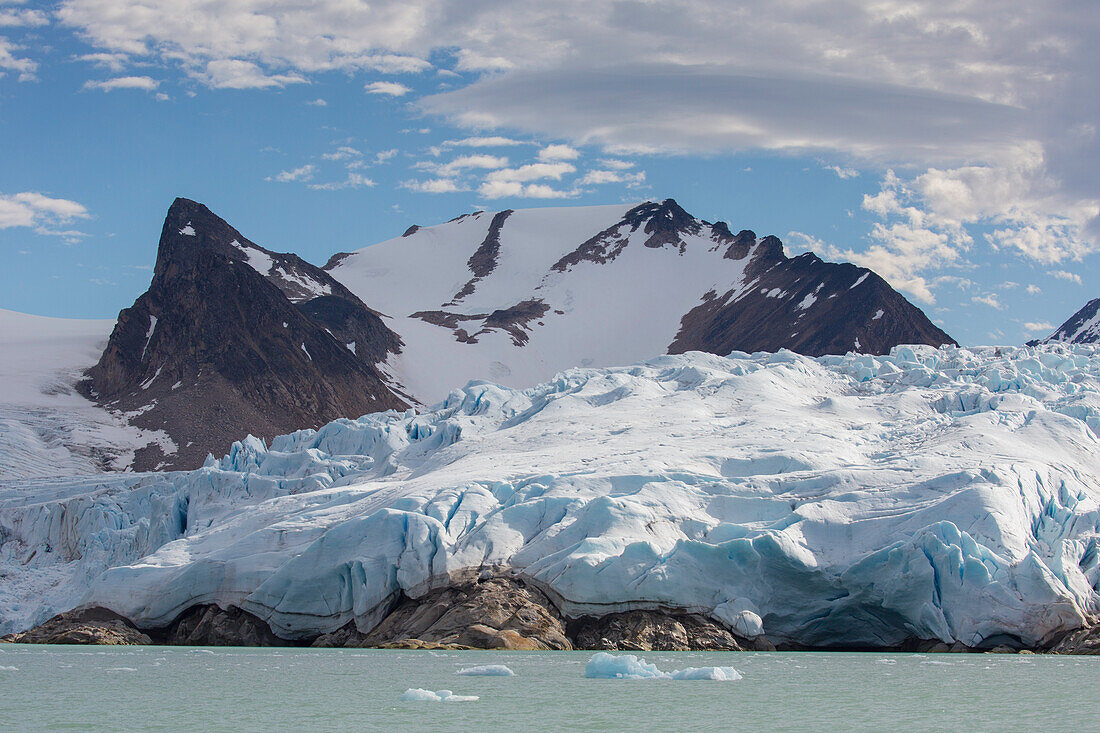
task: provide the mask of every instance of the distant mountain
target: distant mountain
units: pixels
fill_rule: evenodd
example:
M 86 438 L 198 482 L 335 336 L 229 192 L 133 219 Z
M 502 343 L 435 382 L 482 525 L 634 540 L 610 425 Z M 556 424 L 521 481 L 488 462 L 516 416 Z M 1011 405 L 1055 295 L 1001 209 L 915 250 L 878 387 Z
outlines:
M 60 439 L 72 456 L 92 456 L 95 465 L 136 469 L 195 468 L 249 433 L 265 438 L 379 410 L 433 404 L 470 380 L 485 379 L 511 387 L 528 387 L 571 367 L 602 367 L 632 363 L 668 353 L 792 350 L 803 354 L 884 353 L 897 344 L 947 344 L 955 342 L 874 272 L 848 264 L 826 263 L 810 253 L 789 259 L 779 239 L 697 219 L 670 199 L 633 205 L 537 209 L 467 214 L 435 227 L 411 226 L 402 237 L 331 258 L 324 269 L 256 245 L 200 203 L 178 198 L 169 209 L 161 235 L 154 274 L 148 291 L 120 313 L 110 339 L 80 390 L 110 413 L 79 424 L 118 424 L 130 432 L 116 451 L 79 444 L 81 431 L 58 432 L 46 418 L 24 426 L 38 436 L 34 455 L 48 456 L 48 446 Z
M 407 400 L 379 368 L 386 358 L 401 351 L 401 339 L 385 325 L 379 315 L 322 270 L 291 254 L 277 254 L 254 244 L 201 204 L 180 198 L 171 205 L 162 230 L 153 280 L 147 292 L 121 313 L 99 362 L 88 371 L 90 395 L 105 406 L 124 412 L 137 427 L 164 430 L 179 446 L 176 452 L 166 455 L 156 444 L 138 451 L 132 467 L 138 470 L 166 467 L 196 467 L 210 451 L 222 456 L 233 441 L 249 433 L 266 437 L 389 408 L 405 408 Z
M 1100 297 L 1090 301 L 1072 316 L 1047 338 L 1032 342 L 1028 344 L 1057 342 L 1076 343 L 1100 343 Z
M 469 379 L 485 378 L 516 387 L 537 383 L 568 367 L 626 364 L 661 354 L 697 350 L 720 354 L 788 349 L 811 356 L 856 352 L 880 354 L 899 344 L 954 344 L 953 340 L 874 272 L 848 264 L 826 263 L 810 253 L 788 259 L 779 239 L 694 218 L 672 199 L 635 205 L 535 209 L 467 214 L 435 227 L 411 227 L 402 237 L 331 258 L 325 269 L 366 302 L 393 317 L 391 324 L 406 346 L 387 363 L 420 402 L 436 401 Z

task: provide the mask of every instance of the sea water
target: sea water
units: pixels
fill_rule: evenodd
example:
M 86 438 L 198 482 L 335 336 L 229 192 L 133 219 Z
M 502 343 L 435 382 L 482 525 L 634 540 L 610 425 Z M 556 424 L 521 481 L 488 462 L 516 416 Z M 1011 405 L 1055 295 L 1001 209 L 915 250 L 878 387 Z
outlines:
M 0 730 L 159 731 L 186 730 L 236 731 L 485 730 L 679 730 L 899 730 L 1100 730 L 1100 709 L 1093 692 L 1100 670 L 1100 658 L 1029 655 L 837 653 L 689 653 L 641 652 L 636 655 L 665 671 L 695 667 L 733 667 L 742 675 L 737 680 L 587 679 L 584 672 L 593 652 L 420 651 L 339 649 L 25 646 L 0 644 Z M 479 698 L 463 702 L 402 701 L 402 694 L 413 689 L 451 690 L 455 696 Z M 489 664 L 505 664 L 515 676 L 460 676 L 460 669 Z

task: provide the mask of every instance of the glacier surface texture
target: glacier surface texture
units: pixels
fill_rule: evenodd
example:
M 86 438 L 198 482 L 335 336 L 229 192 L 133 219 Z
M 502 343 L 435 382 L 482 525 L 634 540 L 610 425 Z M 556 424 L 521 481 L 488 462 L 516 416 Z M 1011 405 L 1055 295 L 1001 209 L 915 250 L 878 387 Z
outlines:
M 1100 575 L 1100 348 L 1057 344 L 1032 348 L 897 348 L 888 356 L 803 357 L 792 353 L 664 356 L 626 368 L 571 369 L 527 391 L 473 381 L 427 411 L 373 414 L 279 437 L 268 446 L 251 437 L 234 445 L 229 455 L 190 472 L 27 480 L 0 485 L 0 633 L 19 631 L 79 605 L 104 606 L 147 628 L 166 625 L 194 604 L 237 606 L 263 619 L 284 639 L 309 638 L 353 622 L 363 632 L 375 627 L 402 594 L 415 598 L 472 569 L 518 575 L 544 589 L 568 617 L 643 608 L 683 610 L 708 615 L 740 635 L 813 645 L 892 645 L 914 637 L 988 645 L 1007 635 L 1033 647 L 1098 619 Z

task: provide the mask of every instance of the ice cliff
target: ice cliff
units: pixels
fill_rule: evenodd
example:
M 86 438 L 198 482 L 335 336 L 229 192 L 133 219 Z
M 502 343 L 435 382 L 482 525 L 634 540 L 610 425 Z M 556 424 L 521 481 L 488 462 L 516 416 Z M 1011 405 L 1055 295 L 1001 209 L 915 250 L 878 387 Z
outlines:
M 896 347 L 889 356 L 802 357 L 793 353 L 664 356 L 627 368 L 567 370 L 548 383 L 522 391 L 474 381 L 425 413 L 379 413 L 278 437 L 268 446 L 253 438 L 235 444 L 229 455 L 190 472 L 26 481 L 0 486 L 0 633 L 20 630 L 79 605 L 104 606 L 148 628 L 165 625 L 194 604 L 237 606 L 263 619 L 284 639 L 330 632 L 352 620 L 364 632 L 376 625 L 401 594 L 413 597 L 448 583 L 449 573 L 481 567 L 522 574 L 547 592 L 570 617 L 641 608 L 677 608 L 711 616 L 738 634 L 815 645 L 891 645 L 912 637 L 978 645 L 1009 636 L 1030 647 L 1096 621 L 1100 608 L 1100 347 L 1055 345 L 1030 348 Z

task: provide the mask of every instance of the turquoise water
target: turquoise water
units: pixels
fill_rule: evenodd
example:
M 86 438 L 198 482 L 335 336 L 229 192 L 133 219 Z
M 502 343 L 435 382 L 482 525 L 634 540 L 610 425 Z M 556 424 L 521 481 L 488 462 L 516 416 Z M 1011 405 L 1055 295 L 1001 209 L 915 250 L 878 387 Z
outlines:
M 58 647 L 4 645 L 0 647 L 0 730 L 219 730 L 228 731 L 491 730 L 942 730 L 1100 730 L 1100 708 L 1094 693 L 1100 669 L 1100 657 L 805 653 L 640 653 L 665 671 L 692 666 L 734 666 L 744 677 L 739 681 L 585 680 L 583 668 L 593 653 L 455 652 L 306 649 L 198 649 L 155 647 Z M 474 703 L 402 702 L 399 697 L 409 688 L 445 689 L 481 698 Z M 459 668 L 488 664 L 507 664 L 516 677 L 467 677 L 454 674 Z

